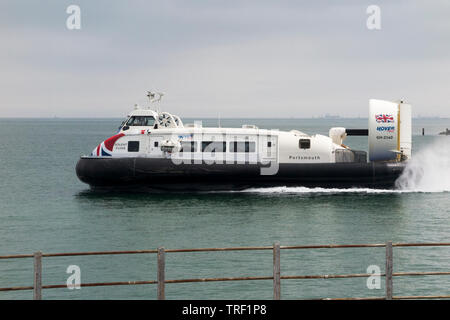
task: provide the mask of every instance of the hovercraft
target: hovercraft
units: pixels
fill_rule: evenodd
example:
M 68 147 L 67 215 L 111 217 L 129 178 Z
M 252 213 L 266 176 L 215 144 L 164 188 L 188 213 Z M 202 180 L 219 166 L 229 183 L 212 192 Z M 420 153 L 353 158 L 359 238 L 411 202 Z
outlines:
M 259 128 L 253 125 L 244 125 L 240 128 L 205 127 L 199 122 L 184 125 L 178 116 L 152 108 L 155 103 L 160 103 L 162 93 L 148 92 L 150 107 L 135 107 L 121 124 L 119 131 L 96 146 L 90 155 L 81 157 L 76 166 L 76 173 L 79 179 L 94 188 L 147 188 L 151 190 L 172 190 L 183 191 L 206 190 L 239 190 L 254 187 L 293 186 L 336 188 L 364 187 L 369 188 L 393 188 L 396 180 L 404 170 L 406 162 L 411 158 L 411 106 L 402 101 L 394 102 L 373 99 L 369 101 L 369 118 L 368 129 L 350 129 L 339 127 L 331 128 L 328 136 L 318 134 L 309 135 L 298 130 L 284 131 Z M 350 135 L 368 135 L 369 152 L 354 150 L 342 143 Z

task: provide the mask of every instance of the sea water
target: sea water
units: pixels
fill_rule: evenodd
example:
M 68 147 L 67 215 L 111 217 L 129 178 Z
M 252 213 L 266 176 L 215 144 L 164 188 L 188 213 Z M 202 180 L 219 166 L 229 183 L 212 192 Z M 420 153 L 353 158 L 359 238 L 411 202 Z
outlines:
M 39 250 L 46 253 L 61 252 L 154 249 L 161 246 L 168 248 L 228 247 L 235 246 L 271 246 L 276 240 L 285 245 L 383 243 L 390 240 L 394 242 L 448 242 L 450 233 L 450 175 L 449 155 L 450 137 L 436 135 L 447 127 L 449 119 L 413 120 L 413 160 L 399 181 L 397 190 L 305 188 L 299 187 L 255 188 L 237 192 L 218 192 L 163 194 L 109 192 L 105 193 L 93 192 L 76 178 L 75 166 L 80 155 L 87 154 L 100 142 L 115 133 L 121 119 L 0 119 L 0 255 L 31 253 Z M 156 280 L 156 256 L 152 254 L 134 255 L 43 258 L 43 284 L 65 284 L 70 274 L 66 273 L 69 264 L 81 267 L 81 283 L 115 281 Z M 272 276 L 272 252 L 260 251 L 183 253 L 168 253 L 166 259 L 166 279 L 218 277 Z M 346 249 L 281 250 L 281 275 L 366 273 L 369 266 L 375 265 L 384 270 L 385 248 L 350 248 Z M 167 299 L 272 299 L 272 281 L 254 281 L 166 284 Z M 282 280 L 282 299 L 384 296 L 384 279 L 380 289 L 368 289 L 365 278 L 354 279 Z M 327 135 L 330 127 L 366 128 L 368 119 L 221 119 L 222 127 L 255 124 L 261 128 L 296 129 L 310 134 L 319 133 Z M 43 299 L 156 299 L 156 285 L 108 287 L 84 287 L 78 290 L 58 289 L 43 291 Z M 449 271 L 450 248 L 394 248 L 394 271 Z M 394 295 L 435 295 L 450 293 L 450 278 L 446 276 L 394 277 Z M 33 286 L 33 259 L 0 260 L 0 287 Z M 0 299 L 31 299 L 32 291 L 0 292 Z M 355 149 L 367 151 L 367 137 L 350 137 L 344 142 Z M 217 126 L 217 120 L 204 119 L 203 126 Z M 423 127 L 427 135 L 420 136 Z

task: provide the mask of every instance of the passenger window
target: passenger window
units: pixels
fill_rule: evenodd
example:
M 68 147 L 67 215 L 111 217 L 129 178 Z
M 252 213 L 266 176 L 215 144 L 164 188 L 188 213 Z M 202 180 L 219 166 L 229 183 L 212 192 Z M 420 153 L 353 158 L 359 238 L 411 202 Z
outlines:
M 197 142 L 181 142 L 181 148 L 179 152 L 195 152 L 197 148 Z
M 243 152 L 247 153 L 251 152 L 255 152 L 255 142 L 250 142 L 248 141 L 244 142 L 240 142 L 234 141 L 236 142 L 230 142 L 230 152 Z
M 129 141 L 128 144 L 128 152 L 138 152 L 139 150 L 139 141 Z
M 202 144 L 202 152 L 225 152 L 226 150 L 226 142 L 219 142 L 207 141 L 203 141 Z
M 310 144 L 310 139 L 300 139 L 299 142 L 299 148 L 302 149 L 310 149 L 311 143 Z

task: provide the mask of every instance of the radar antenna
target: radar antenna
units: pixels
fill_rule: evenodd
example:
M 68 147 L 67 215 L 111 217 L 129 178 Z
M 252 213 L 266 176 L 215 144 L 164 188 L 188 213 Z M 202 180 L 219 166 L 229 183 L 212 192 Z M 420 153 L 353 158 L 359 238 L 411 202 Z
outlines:
M 149 98 L 150 106 L 149 106 L 150 108 L 152 104 L 158 102 L 160 102 L 162 98 L 164 95 L 164 93 L 160 92 L 147 91 L 147 97 Z M 157 109 L 158 113 L 160 112 L 159 107 Z
M 147 91 L 147 96 L 149 99 L 150 103 L 152 103 L 161 101 L 161 100 L 164 95 L 165 94 L 161 92 L 157 92 Z

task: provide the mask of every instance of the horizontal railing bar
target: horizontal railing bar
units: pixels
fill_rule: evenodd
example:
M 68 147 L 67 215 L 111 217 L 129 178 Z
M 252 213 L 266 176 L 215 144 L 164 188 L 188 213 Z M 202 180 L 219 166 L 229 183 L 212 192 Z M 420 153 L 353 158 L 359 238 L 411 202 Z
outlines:
M 243 251 L 264 250 L 271 250 L 274 248 L 271 246 L 263 246 L 261 247 L 238 247 L 218 248 L 203 248 L 183 249 L 166 249 L 165 252 L 169 252 L 173 253 L 180 252 L 203 252 L 224 251 Z
M 165 283 L 182 283 L 203 282 L 226 281 L 234 281 L 257 280 L 270 280 L 274 277 L 269 276 L 267 277 L 238 277 L 216 278 L 206 278 L 184 279 L 166 280 Z M 134 285 L 153 284 L 157 284 L 157 281 L 126 281 L 122 282 L 114 282 L 94 283 L 90 283 L 80 284 L 81 287 L 111 286 L 122 285 Z M 0 291 L 32 290 L 33 289 L 32 285 L 31 287 L 18 287 L 0 288 Z M 42 286 L 42 289 L 50 289 L 67 288 L 66 284 L 62 285 L 48 285 Z
M 131 254 L 142 254 L 157 253 L 157 250 L 136 250 L 132 251 L 118 251 L 88 252 L 83 252 L 63 253 L 52 253 L 44 254 L 41 256 L 46 257 L 51 257 L 70 256 L 77 256 L 84 255 L 82 256 L 95 255 L 110 255 Z
M 435 275 L 450 275 L 450 272 L 443 272 L 439 271 L 437 272 L 401 272 L 393 273 L 392 276 L 418 276 Z
M 346 300 L 384 300 L 387 298 L 383 297 L 346 297 L 342 298 L 321 298 L 317 300 L 334 300 L 332 301 L 339 300 L 339 301 Z
M 343 274 L 341 275 L 337 274 L 334 274 L 330 275 L 301 275 L 285 276 L 281 276 L 281 279 L 287 280 L 290 279 L 327 279 L 344 278 L 348 278 L 369 277 L 375 275 L 373 274 Z M 385 274 L 380 274 L 380 276 L 385 276 Z
M 182 283 L 205 282 L 232 281 L 270 280 L 272 280 L 274 276 L 262 276 L 260 277 L 233 277 L 211 278 L 178 279 L 170 280 L 166 280 L 165 283 Z M 279 277 L 283 280 L 296 279 L 326 279 L 349 278 L 368 277 L 373 276 L 373 274 L 369 274 L 349 274 L 315 275 L 303 275 L 283 276 Z M 150 281 L 130 281 L 114 282 L 88 283 L 80 284 L 81 287 L 114 286 L 127 285 L 134 285 L 157 284 L 157 281 L 152 280 Z M 450 272 L 402 272 L 400 273 L 393 273 L 393 276 L 414 276 L 437 275 L 450 275 Z M 34 286 L 23 286 L 21 287 L 10 287 L 0 288 L 0 291 L 9 291 L 32 290 Z M 42 289 L 50 289 L 65 288 L 68 286 L 66 285 L 48 285 L 42 286 Z M 372 299 L 374 298 L 326 298 L 326 300 L 351 300 Z M 404 296 L 399 299 L 414 299 L 415 297 L 419 298 L 422 296 Z M 429 297 L 444 298 L 450 298 L 450 296 L 423 296 L 425 298 Z M 385 274 L 380 274 L 380 276 L 385 276 Z
M 269 280 L 273 279 L 273 276 L 263 276 L 259 277 L 233 277 L 211 278 L 176 279 L 172 280 L 165 280 L 165 283 L 177 283 L 200 282 L 229 281 L 261 280 Z M 365 273 L 361 274 L 341 274 L 319 275 L 287 275 L 279 277 L 283 280 L 296 279 L 327 279 L 350 278 L 369 277 L 374 275 L 372 274 Z M 126 285 L 157 284 L 157 281 L 125 281 L 121 282 L 88 283 L 79 285 L 83 287 L 103 286 Z M 398 272 L 393 274 L 393 276 L 415 276 L 438 275 L 450 275 L 450 272 Z M 29 290 L 33 289 L 32 285 L 25 287 L 14 287 L 0 288 L 0 291 Z M 58 288 L 64 288 L 68 285 L 47 285 L 42 287 L 43 289 Z M 379 276 L 385 276 L 384 273 Z
M 448 243 L 393 243 L 392 246 L 399 247 L 418 247 L 437 246 L 450 246 L 450 242 L 446 242 Z
M 87 252 L 80 252 L 58 253 L 43 253 L 42 256 L 45 257 L 55 257 L 74 256 L 78 256 L 101 255 L 109 255 L 132 254 L 142 254 L 157 253 L 157 250 L 135 250 L 133 251 L 109 251 Z M 32 254 L 24 254 L 22 255 L 12 255 L 0 256 L 0 259 L 6 259 L 27 258 L 31 258 L 35 256 Z
M 399 300 L 412 299 L 450 299 L 450 295 L 433 295 L 431 296 L 393 296 L 393 299 Z
M 140 285 L 151 284 L 155 284 L 158 282 L 153 280 L 152 280 L 150 281 L 129 281 L 111 282 L 91 283 L 82 283 L 81 282 L 80 287 L 88 287 L 107 286 L 112 286 L 133 285 Z M 63 285 L 48 285 L 42 286 L 42 289 L 51 289 L 64 288 L 68 288 L 67 284 Z
M 33 258 L 34 256 L 34 254 L 20 254 L 18 255 L 10 255 L 0 256 L 0 259 L 12 259 L 29 258 Z
M 323 249 L 330 248 L 352 248 L 375 247 L 384 247 L 387 245 L 383 243 L 378 244 L 347 244 L 341 245 L 337 244 L 321 245 L 313 245 L 291 246 L 281 246 L 280 249 L 318 249 L 325 248 Z M 411 247 L 432 246 L 450 246 L 450 243 L 393 243 L 392 246 L 399 247 Z
M 135 285 L 152 284 L 156 284 L 158 281 L 130 281 L 126 282 L 119 282 L 97 283 L 88 283 L 79 285 L 82 287 L 109 286 L 124 285 Z M 399 300 L 414 299 L 450 299 L 450 295 L 433 295 L 431 296 L 393 296 L 393 299 Z M 351 297 L 349 298 L 321 298 L 318 300 L 385 300 L 385 297 Z M 20 287 L 0 288 L 0 291 L 10 291 L 27 290 L 31 290 L 34 288 L 32 286 L 24 287 Z M 66 288 L 68 285 L 48 285 L 41 288 L 46 289 Z M 212 281 L 211 279 L 184 279 L 183 282 L 199 282 Z M 248 280 L 268 280 L 273 279 L 273 277 L 248 277 Z M 243 280 L 239 278 L 220 278 L 221 280 L 214 280 L 217 281 L 226 281 Z M 179 280 L 170 280 L 165 283 L 177 283 L 182 282 Z
M 358 244 L 338 245 L 331 244 L 329 245 L 312 245 L 292 246 L 280 246 L 280 249 L 315 249 L 340 248 L 354 248 L 375 247 L 385 247 L 385 244 Z
M 446 299 L 450 298 L 450 295 L 433 295 L 429 296 L 393 296 L 392 298 L 396 300 L 417 299 Z M 384 300 L 387 298 L 383 297 L 355 297 L 353 298 L 323 298 L 318 300 Z
M 201 282 L 205 282 L 226 281 L 237 281 L 258 280 L 271 280 L 274 278 L 271 276 L 262 276 L 260 277 L 235 277 L 215 278 L 204 278 L 186 279 L 166 280 L 163 282 L 168 283 L 184 283 Z
M 323 279 L 345 278 L 349 278 L 368 277 L 372 276 L 375 274 L 370 274 L 364 273 L 366 274 L 344 274 L 338 275 L 340 274 L 322 275 L 301 275 L 285 276 L 281 276 L 281 279 Z M 391 274 L 394 276 L 417 276 L 438 275 L 450 275 L 450 272 L 399 272 Z M 383 273 L 378 276 L 385 276 L 385 274 Z
M 158 282 L 153 280 L 151 281 L 129 281 L 113 282 L 91 283 L 82 283 L 81 282 L 80 287 L 89 287 L 106 286 L 110 286 L 133 285 L 140 285 L 151 284 L 155 284 Z M 22 287 L 14 287 L 0 288 L 0 291 L 10 291 L 27 290 L 31 290 L 35 288 L 33 286 L 29 286 L 25 287 L 26 286 Z M 68 288 L 67 284 L 62 284 L 60 285 L 44 285 L 43 284 L 42 289 L 49 289 Z
M 35 288 L 32 286 L 22 286 L 20 287 L 8 287 L 0 288 L 0 291 L 12 291 L 27 290 L 31 290 Z
M 134 250 L 132 251 L 114 251 L 80 252 L 58 253 L 44 253 L 42 257 L 52 257 L 75 256 L 102 255 L 136 254 L 142 254 L 157 253 L 157 250 Z M 272 250 L 273 246 L 257 246 L 253 247 L 236 247 L 214 248 L 202 248 L 180 249 L 167 249 L 164 251 L 173 253 L 180 252 L 202 252 L 225 251 L 240 251 L 263 250 Z M 284 246 L 280 246 L 280 249 L 311 249 L 344 248 L 353 248 L 376 247 L 385 247 L 385 244 L 345 244 L 341 245 L 337 244 L 319 245 Z M 450 246 L 450 243 L 393 243 L 392 247 L 418 247 L 441 246 Z M 19 254 L 17 255 L 8 255 L 0 256 L 0 259 L 27 258 L 33 258 L 34 254 Z
M 45 257 L 52 257 L 75 256 L 100 255 L 107 255 L 130 254 L 136 254 L 157 253 L 157 250 L 137 250 L 133 251 L 110 251 L 88 252 L 82 252 L 60 253 L 43 253 L 42 256 Z M 168 249 L 164 251 L 173 253 L 178 252 L 199 252 L 222 251 L 235 251 L 258 250 L 271 250 L 273 247 L 231 247 L 227 248 L 204 248 L 182 249 Z M 23 254 L 19 255 L 10 255 L 0 256 L 0 259 L 27 258 L 31 258 L 35 256 L 32 254 Z

